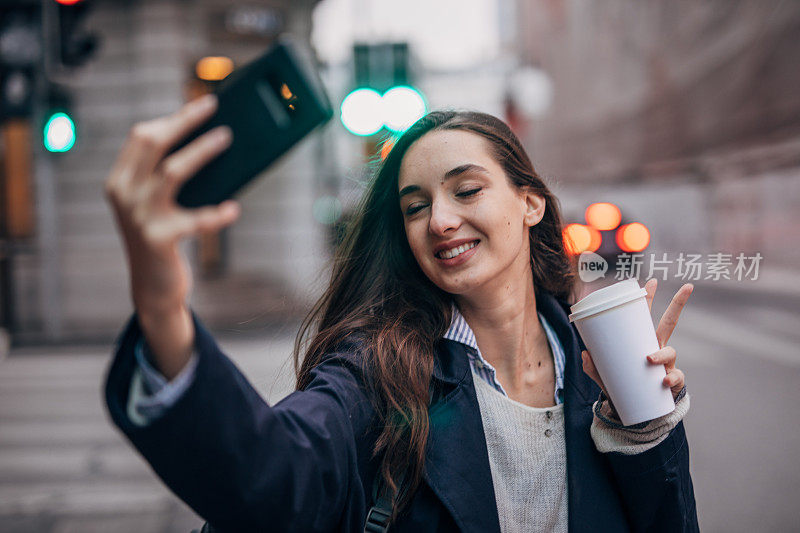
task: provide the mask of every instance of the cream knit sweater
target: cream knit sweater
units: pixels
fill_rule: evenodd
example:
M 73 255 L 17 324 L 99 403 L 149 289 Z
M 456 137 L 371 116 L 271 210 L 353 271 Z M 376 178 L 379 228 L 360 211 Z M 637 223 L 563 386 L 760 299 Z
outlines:
M 483 423 L 501 529 L 504 533 L 543 531 L 566 532 L 568 512 L 564 404 L 543 408 L 531 407 L 515 401 L 502 394 L 473 372 L 473 378 Z M 604 421 L 595 414 L 590 431 L 597 449 L 602 452 L 615 451 L 628 454 L 642 453 L 660 443 L 685 415 L 689 407 L 688 393 L 677 404 L 673 412 L 651 422 L 639 429 L 623 429 L 612 426 L 619 419 L 613 416 L 607 402 L 594 406 L 611 424 Z

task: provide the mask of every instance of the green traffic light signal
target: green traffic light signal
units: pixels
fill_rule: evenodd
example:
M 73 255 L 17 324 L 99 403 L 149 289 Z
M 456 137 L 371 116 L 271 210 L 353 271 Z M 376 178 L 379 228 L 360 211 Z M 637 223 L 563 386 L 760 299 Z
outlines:
M 383 127 L 382 112 L 382 96 L 376 91 L 369 88 L 360 88 L 351 92 L 346 96 L 341 105 L 341 120 L 346 129 L 355 135 L 362 136 L 368 136 L 377 133 Z
M 412 87 L 403 85 L 393 87 L 382 95 L 371 88 L 360 88 L 353 91 L 346 96 L 341 105 L 341 122 L 349 132 L 359 136 L 370 136 L 385 128 L 396 133 L 403 132 L 426 113 L 427 106 L 421 92 Z
M 56 112 L 51 115 L 44 126 L 43 133 L 43 142 L 46 149 L 51 152 L 67 152 L 74 146 L 76 139 L 76 129 L 73 121 L 65 112 Z
M 384 118 L 384 126 L 391 131 L 398 133 L 405 131 L 426 113 L 427 107 L 425 100 L 421 92 L 411 86 L 394 86 L 382 95 Z

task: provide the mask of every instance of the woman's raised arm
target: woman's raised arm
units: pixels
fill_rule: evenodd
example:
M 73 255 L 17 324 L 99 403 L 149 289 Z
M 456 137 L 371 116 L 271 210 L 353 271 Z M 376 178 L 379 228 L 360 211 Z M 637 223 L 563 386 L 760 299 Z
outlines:
M 303 391 L 297 391 L 270 407 L 218 346 L 199 320 L 194 321 L 196 364 L 194 379 L 179 400 L 151 423 L 139 426 L 130 417 L 127 408 L 132 375 L 137 365 L 133 352 L 143 333 L 134 316 L 119 340 L 115 356 L 108 373 L 105 388 L 106 401 L 111 418 L 172 491 L 220 531 L 363 531 L 373 480 L 378 465 L 371 455 L 379 427 L 362 377 L 362 356 L 357 346 L 345 347 L 330 355 L 312 371 L 309 384 Z
M 137 124 L 132 128 L 105 183 L 106 196 L 112 208 L 123 241 L 129 267 L 131 293 L 141 326 L 158 368 L 169 380 L 176 376 L 189 360 L 195 334 L 190 314 L 186 304 L 192 285 L 191 270 L 177 248 L 183 238 L 203 232 L 215 231 L 235 221 L 239 213 L 238 205 L 231 200 L 217 206 L 188 210 L 176 205 L 175 197 L 182 184 L 230 145 L 232 135 L 227 127 L 218 127 L 199 137 L 182 149 L 168 156 L 169 150 L 211 117 L 217 106 L 216 96 L 208 95 L 186 105 L 174 114 Z

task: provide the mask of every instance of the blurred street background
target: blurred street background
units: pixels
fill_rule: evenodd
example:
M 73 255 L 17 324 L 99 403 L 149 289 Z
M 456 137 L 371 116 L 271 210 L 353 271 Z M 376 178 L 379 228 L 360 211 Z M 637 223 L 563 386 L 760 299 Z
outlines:
M 653 315 L 657 320 L 682 282 L 696 286 L 672 338 L 692 401 L 686 424 L 701 529 L 710 532 L 796 531 L 799 523 L 800 386 L 800 3 L 793 1 L 537 0 L 1 0 L 0 5 L 0 527 L 0 532 L 187 532 L 203 521 L 169 492 L 109 422 L 100 390 L 116 337 L 131 312 L 125 257 L 103 194 L 103 183 L 132 124 L 173 112 L 185 102 L 215 88 L 230 71 L 261 55 L 280 34 L 289 33 L 312 50 L 336 116 L 292 150 L 239 197 L 244 212 L 236 226 L 185 245 L 196 278 L 192 307 L 270 403 L 292 390 L 291 344 L 299 322 L 326 283 L 338 236 L 374 167 L 399 133 L 425 110 L 449 108 L 483 110 L 506 120 L 520 137 L 539 172 L 559 197 L 568 224 L 564 237 L 582 267 L 583 293 L 625 277 L 660 278 Z

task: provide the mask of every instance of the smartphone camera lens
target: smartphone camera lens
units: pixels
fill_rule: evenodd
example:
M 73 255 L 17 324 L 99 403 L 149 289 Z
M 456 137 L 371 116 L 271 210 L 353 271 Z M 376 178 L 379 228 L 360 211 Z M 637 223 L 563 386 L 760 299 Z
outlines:
M 277 73 L 272 73 L 268 80 L 278 98 L 287 114 L 291 117 L 295 115 L 298 111 L 299 103 L 299 96 L 285 79 Z
M 298 98 L 296 94 L 292 91 L 286 83 L 282 83 L 280 87 L 280 94 L 287 108 L 291 112 L 296 111 L 297 102 Z

